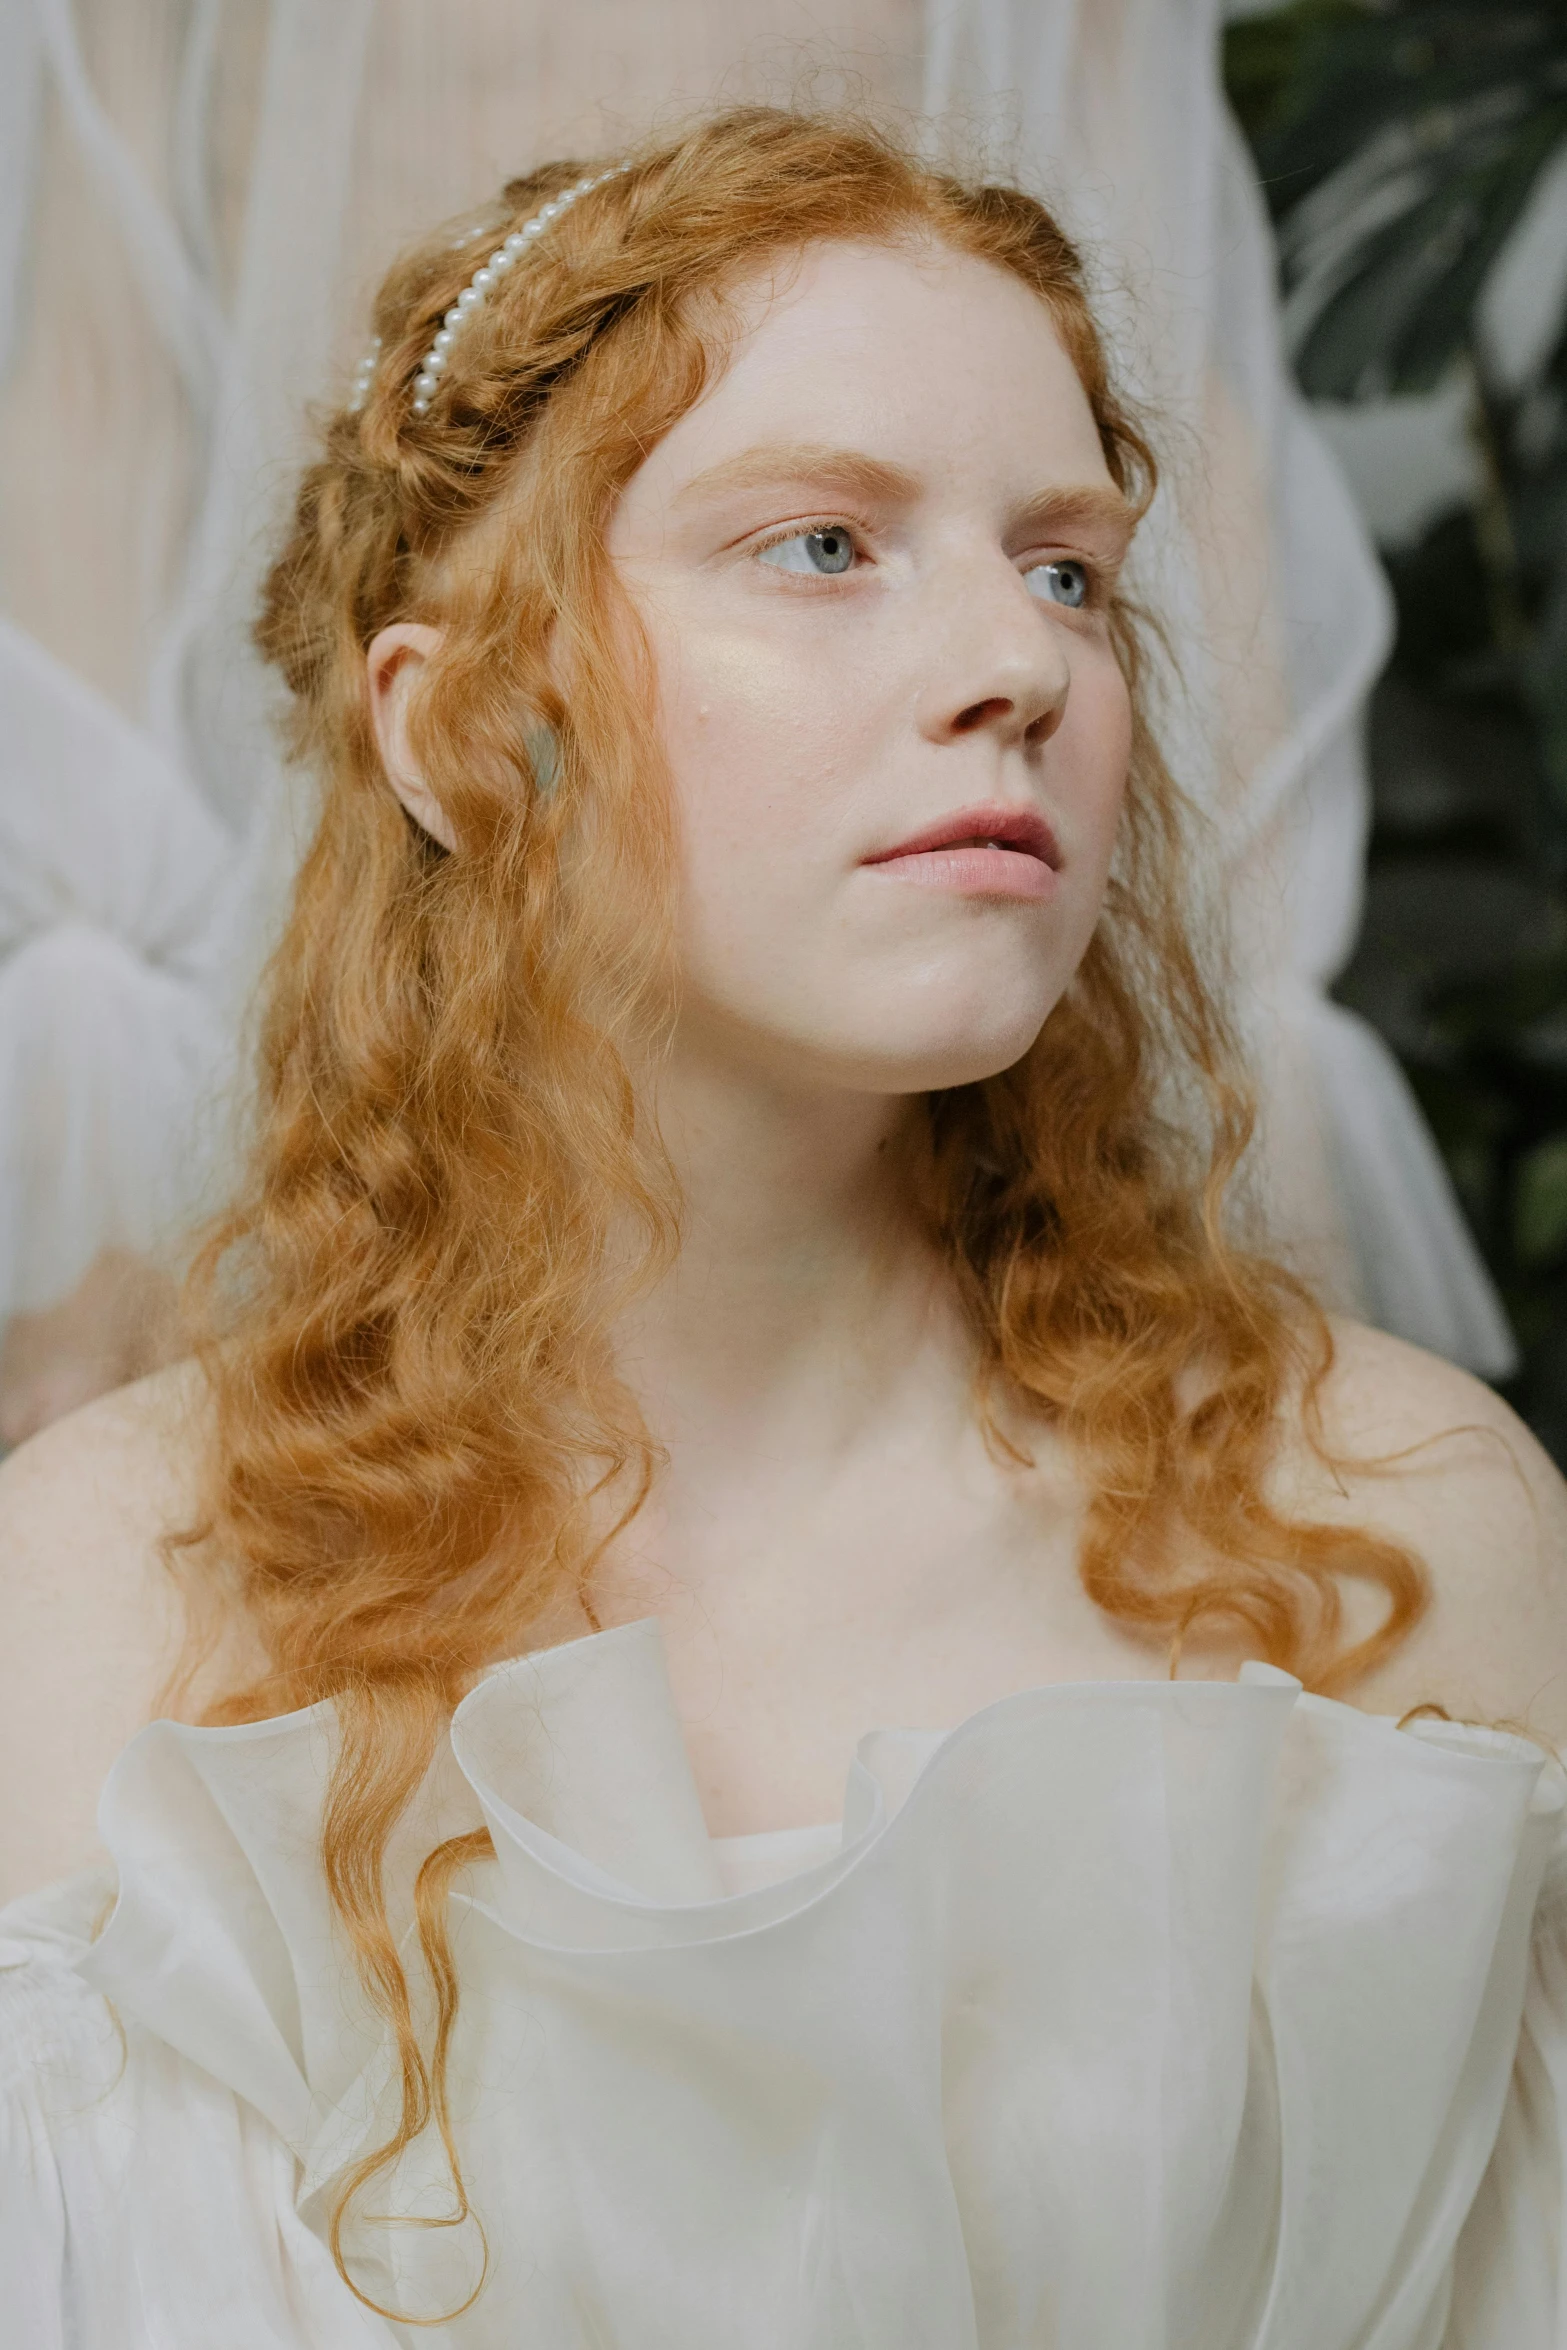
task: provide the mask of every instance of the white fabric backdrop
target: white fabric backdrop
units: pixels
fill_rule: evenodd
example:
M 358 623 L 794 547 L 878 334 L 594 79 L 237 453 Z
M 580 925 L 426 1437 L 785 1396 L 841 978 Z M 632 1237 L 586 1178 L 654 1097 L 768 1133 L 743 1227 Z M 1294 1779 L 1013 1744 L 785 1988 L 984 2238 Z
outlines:
M 420 0 L 224 1 L 0 0 L 0 700 L 0 1321 L 63 1296 L 104 1246 L 159 1252 L 223 1180 L 242 1004 L 274 924 L 296 828 L 270 729 L 271 690 L 244 639 L 268 535 L 304 441 L 305 400 L 344 381 L 363 338 L 367 289 L 401 237 L 546 152 L 596 152 L 704 97 L 797 90 L 822 28 L 803 0 L 598 0 L 563 14 L 483 0 L 438 15 Z M 1177 640 L 1184 691 L 1163 716 L 1176 766 L 1214 818 L 1267 1110 L 1261 1181 L 1278 1241 L 1336 1300 L 1492 1374 L 1511 1366 L 1511 1340 L 1405 1083 L 1377 1038 L 1322 994 L 1355 938 L 1366 815 L 1359 714 L 1388 642 L 1387 595 L 1346 488 L 1288 381 L 1278 350 L 1270 246 L 1254 174 L 1219 92 L 1215 0 L 928 0 L 843 0 L 831 52 L 871 99 L 952 121 L 1053 196 L 1092 246 L 1123 367 L 1175 459 L 1137 560 Z

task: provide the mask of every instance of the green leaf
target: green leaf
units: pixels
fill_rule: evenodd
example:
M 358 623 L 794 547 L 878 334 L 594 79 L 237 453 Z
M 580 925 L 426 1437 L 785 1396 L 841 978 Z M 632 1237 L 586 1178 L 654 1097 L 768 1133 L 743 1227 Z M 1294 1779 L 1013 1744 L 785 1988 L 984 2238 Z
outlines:
M 1491 121 L 1455 141 L 1440 161 L 1415 167 L 1390 151 L 1387 170 L 1356 185 L 1353 203 L 1326 209 L 1333 188 L 1324 186 L 1298 216 L 1312 224 L 1312 236 L 1292 237 L 1288 221 L 1282 233 L 1287 273 L 1297 274 L 1312 261 L 1313 245 L 1330 244 L 1332 259 L 1314 317 L 1300 305 L 1314 300 L 1309 278 L 1294 297 L 1292 331 L 1303 386 L 1317 397 L 1354 398 L 1373 391 L 1429 391 L 1471 339 L 1475 303 L 1493 263 L 1520 217 L 1542 171 L 1567 140 L 1567 102 L 1558 101 L 1503 125 Z M 1378 209 L 1379 201 L 1400 203 L 1392 219 Z
M 1223 70 L 1228 97 L 1247 136 L 1254 145 L 1273 135 L 1298 111 L 1303 84 L 1302 65 L 1309 40 L 1320 24 L 1341 25 L 1363 14 L 1356 0 L 1302 0 L 1302 4 L 1229 23 L 1223 34 Z
M 1514 1247 L 1520 1265 L 1540 1268 L 1560 1256 L 1567 1245 L 1567 1134 L 1557 1134 L 1536 1145 L 1518 1162 L 1514 1206 Z

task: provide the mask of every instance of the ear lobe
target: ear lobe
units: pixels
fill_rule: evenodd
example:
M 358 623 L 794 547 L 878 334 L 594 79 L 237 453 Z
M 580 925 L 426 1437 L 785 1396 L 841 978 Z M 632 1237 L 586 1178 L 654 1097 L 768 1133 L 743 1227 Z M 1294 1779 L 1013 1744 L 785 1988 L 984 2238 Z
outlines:
M 446 812 L 423 779 L 408 740 L 408 715 L 430 662 L 443 643 L 442 631 L 426 624 L 402 621 L 380 631 L 367 649 L 366 660 L 371 716 L 384 773 L 400 804 L 422 829 L 449 851 L 458 847 L 457 839 Z
M 458 845 L 456 834 L 444 809 L 434 795 L 421 783 L 403 783 L 392 777 L 393 790 L 405 810 L 421 829 L 448 851 L 455 851 Z

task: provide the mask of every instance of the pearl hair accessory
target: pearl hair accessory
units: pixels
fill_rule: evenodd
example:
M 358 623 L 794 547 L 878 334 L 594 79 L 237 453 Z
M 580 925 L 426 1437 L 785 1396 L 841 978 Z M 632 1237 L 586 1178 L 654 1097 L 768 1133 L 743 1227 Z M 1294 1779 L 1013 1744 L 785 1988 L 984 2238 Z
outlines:
M 413 382 L 412 414 L 424 415 L 448 363 L 453 342 L 462 325 L 482 306 L 493 287 L 560 214 L 593 189 L 630 169 L 627 161 L 595 176 L 585 177 L 544 204 L 539 211 L 508 236 L 473 275 L 453 306 L 448 309 Z M 354 413 L 363 407 L 379 359 L 381 341 L 379 336 L 357 369 L 348 408 Z M 483 232 L 474 231 L 457 241 L 459 248 Z
M 348 405 L 351 412 L 357 412 L 363 407 L 379 356 L 382 345 L 382 338 L 377 336 L 357 368 L 351 397 Z

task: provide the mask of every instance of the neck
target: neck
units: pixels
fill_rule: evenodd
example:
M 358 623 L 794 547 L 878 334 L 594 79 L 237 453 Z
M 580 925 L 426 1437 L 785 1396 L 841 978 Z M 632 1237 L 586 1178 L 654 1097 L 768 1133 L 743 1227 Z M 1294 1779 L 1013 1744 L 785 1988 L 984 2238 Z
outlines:
M 918 1101 L 781 1081 L 679 1052 L 660 1076 L 656 1107 L 684 1201 L 683 1247 L 677 1267 L 621 1322 L 616 1355 L 654 1434 L 678 1454 L 742 1458 L 754 1445 L 839 1454 L 937 1361 L 946 1387 L 956 1373 L 967 1391 L 967 1355 L 942 1269 L 913 1209 L 906 1172 Z

